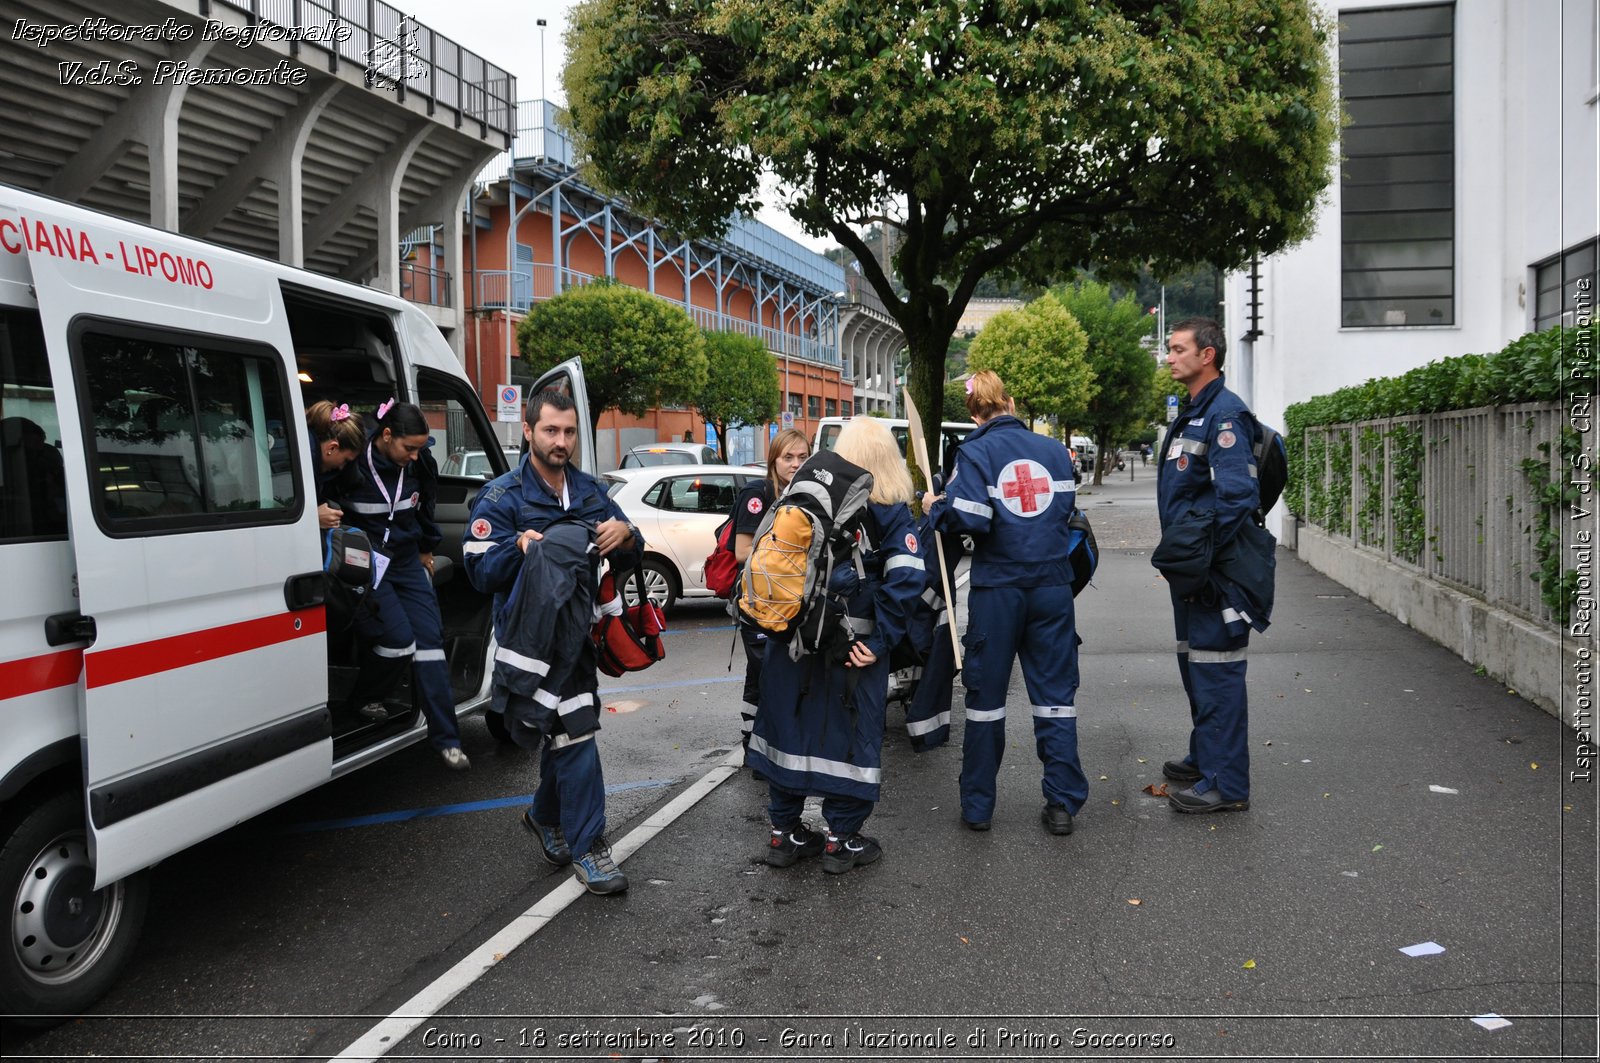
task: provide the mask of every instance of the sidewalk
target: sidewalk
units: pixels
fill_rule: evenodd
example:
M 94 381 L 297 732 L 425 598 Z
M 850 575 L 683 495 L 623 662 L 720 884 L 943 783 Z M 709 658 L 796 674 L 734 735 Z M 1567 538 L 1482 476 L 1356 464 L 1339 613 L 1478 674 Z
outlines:
M 823 874 L 815 860 L 781 871 L 761 865 L 766 789 L 741 772 L 626 862 L 636 887 L 620 905 L 594 906 L 593 919 L 562 921 L 508 959 L 506 977 L 536 979 L 564 957 L 585 955 L 586 977 L 552 987 L 539 1006 L 546 1014 L 697 1014 L 754 1040 L 787 1026 L 814 1041 L 793 1045 L 810 1058 L 1260 1058 L 1594 1058 L 1596 805 L 1593 786 L 1566 783 L 1571 744 L 1559 722 L 1280 550 L 1276 622 L 1250 647 L 1252 810 L 1185 817 L 1142 789 L 1161 785 L 1160 763 L 1184 749 L 1188 723 L 1175 665 L 1167 590 L 1149 565 L 1154 481 L 1139 467 L 1133 484 L 1115 480 L 1081 494 L 1105 553 L 1094 586 L 1079 599 L 1083 681 L 1078 700 L 1082 759 L 1092 790 L 1072 837 L 1048 837 L 1039 826 L 1039 777 L 1020 674 L 1013 672 L 1008 748 L 993 831 L 977 835 L 959 827 L 960 686 L 953 744 L 921 756 L 911 753 L 892 710 L 882 800 L 868 827 L 885 847 L 881 862 L 837 877 Z M 916 1046 L 840 1053 L 846 1028 L 923 1038 Z M 1412 958 L 1399 950 L 1431 941 L 1444 951 Z M 1489 1030 L 1471 1020 L 1491 1012 L 1512 1024 Z M 455 1003 L 462 1014 L 490 1005 L 470 994 Z

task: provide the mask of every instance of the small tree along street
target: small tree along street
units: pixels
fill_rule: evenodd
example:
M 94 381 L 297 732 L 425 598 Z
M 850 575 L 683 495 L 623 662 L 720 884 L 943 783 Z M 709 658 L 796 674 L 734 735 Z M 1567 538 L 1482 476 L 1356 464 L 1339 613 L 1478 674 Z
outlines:
M 980 281 L 990 273 L 1044 285 L 1093 263 L 1104 276 L 1131 275 L 1143 264 L 1162 276 L 1201 259 L 1228 269 L 1306 236 L 1313 206 L 1330 177 L 1336 120 L 1324 23 L 1307 0 L 1061 3 L 1056 0 L 681 0 L 587 0 L 572 10 L 564 81 L 573 132 L 597 183 L 692 236 L 723 232 L 734 212 L 754 213 L 763 170 L 776 176 L 785 192 L 782 206 L 810 233 L 830 236 L 851 253 L 905 335 L 910 354 L 909 385 L 931 433 L 940 412 L 946 345 Z M 903 297 L 859 234 L 874 223 L 891 226 Z
M 707 331 L 705 335 L 708 369 L 706 382 L 694 402 L 702 417 L 716 428 L 719 457 L 727 462 L 727 428 L 771 422 L 778 416 L 781 401 L 777 367 L 771 354 L 760 340 L 740 333 Z
M 1044 299 L 1059 302 L 1072 314 L 1087 336 L 1086 359 L 1095 376 L 1098 388 L 1085 404 L 1069 408 L 1063 416 L 1067 424 L 1087 429 L 1104 461 L 1126 442 L 1131 432 L 1149 422 L 1153 416 L 1150 376 L 1153 357 L 1140 343 L 1154 328 L 1154 317 L 1146 312 L 1131 293 L 1114 302 L 1108 286 L 1091 281 L 1053 291 Z M 1092 481 L 1100 484 L 1102 469 L 1097 464 Z
M 1060 300 L 1047 294 L 1019 310 L 1002 312 L 991 319 L 969 347 L 968 368 L 973 372 L 989 369 L 998 373 L 1031 428 L 1038 417 L 1063 418 L 1068 411 L 1084 408 L 1098 391 L 1095 373 L 1085 356 L 1089 337 Z
M 517 342 L 522 357 L 536 376 L 567 359 L 582 356 L 589 400 L 595 416 L 610 408 L 637 417 L 658 406 L 686 406 L 695 402 L 707 381 L 707 358 L 704 335 L 684 311 L 647 292 L 602 279 L 535 304 L 517 328 Z

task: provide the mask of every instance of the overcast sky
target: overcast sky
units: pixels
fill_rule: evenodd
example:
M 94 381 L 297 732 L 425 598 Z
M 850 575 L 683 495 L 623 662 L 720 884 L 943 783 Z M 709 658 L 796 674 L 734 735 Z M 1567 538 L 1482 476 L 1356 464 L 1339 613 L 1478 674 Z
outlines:
M 557 104 L 566 102 L 559 75 L 564 62 L 568 9 L 574 5 L 553 0 L 387 0 L 395 8 L 515 75 L 519 99 L 537 99 L 542 92 Z M 833 240 L 808 237 L 787 215 L 769 208 L 759 215 L 760 219 L 806 246 L 820 251 L 834 245 Z M 542 17 L 549 23 L 543 30 L 535 24 Z M 541 63 L 541 33 L 544 53 Z

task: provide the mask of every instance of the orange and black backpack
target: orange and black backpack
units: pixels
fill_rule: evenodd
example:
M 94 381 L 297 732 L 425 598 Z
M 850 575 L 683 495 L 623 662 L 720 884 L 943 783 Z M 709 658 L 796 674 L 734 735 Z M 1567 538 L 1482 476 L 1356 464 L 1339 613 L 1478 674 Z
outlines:
M 831 452 L 823 449 L 806 460 L 756 530 L 751 552 L 744 565 L 737 605 L 740 620 L 787 644 L 792 660 L 831 647 L 845 632 L 843 606 L 827 594 L 832 573 L 840 558 L 853 557 L 859 566 L 859 533 L 873 482 L 871 474 Z

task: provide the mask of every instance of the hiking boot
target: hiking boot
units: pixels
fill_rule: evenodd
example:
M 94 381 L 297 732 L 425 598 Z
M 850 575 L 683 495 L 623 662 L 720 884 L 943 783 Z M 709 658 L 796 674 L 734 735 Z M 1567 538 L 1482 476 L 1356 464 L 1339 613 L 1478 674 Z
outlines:
M 1198 794 L 1190 787 L 1168 795 L 1169 803 L 1174 810 L 1184 813 L 1202 813 L 1249 810 L 1249 799 L 1231 800 L 1223 798 L 1219 791 L 1213 788 Z
M 982 832 L 989 831 L 992 826 L 992 819 L 973 820 L 969 819 L 963 814 L 962 819 L 962 823 L 968 830 L 976 832 Z
M 589 851 L 584 855 L 574 858 L 571 865 L 577 878 L 589 892 L 599 895 L 620 894 L 628 889 L 628 880 L 612 860 L 609 848 L 603 838 L 596 838 Z
M 542 858 L 547 862 L 558 867 L 570 865 L 573 861 L 569 846 L 560 827 L 547 827 L 537 822 L 532 815 L 532 809 L 527 809 L 524 813 L 522 820 L 523 827 L 539 839 Z
M 470 768 L 470 760 L 460 747 L 448 747 L 439 751 L 447 767 L 453 770 L 466 770 Z
M 1072 815 L 1063 804 L 1052 803 L 1046 803 L 1041 812 L 1041 821 L 1047 831 L 1053 835 L 1070 835 L 1073 831 L 1074 824 Z
M 793 830 L 775 828 L 771 830 L 767 849 L 763 856 L 764 862 L 770 866 L 781 868 L 792 866 L 800 859 L 815 857 L 823 852 L 825 839 L 821 833 L 801 826 Z
M 1186 783 L 1198 782 L 1202 777 L 1202 773 L 1195 766 L 1180 758 L 1166 761 L 1163 765 L 1162 772 L 1167 779 L 1177 782 Z
M 842 837 L 831 832 L 827 836 L 822 863 L 823 871 L 832 874 L 841 874 L 856 866 L 874 863 L 883 853 L 877 840 L 856 832 Z

